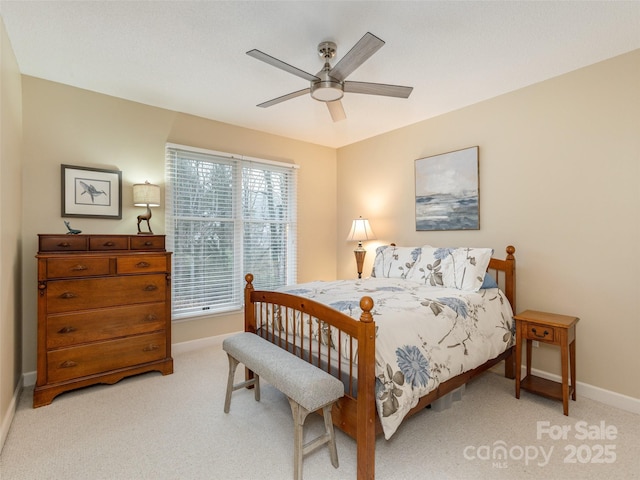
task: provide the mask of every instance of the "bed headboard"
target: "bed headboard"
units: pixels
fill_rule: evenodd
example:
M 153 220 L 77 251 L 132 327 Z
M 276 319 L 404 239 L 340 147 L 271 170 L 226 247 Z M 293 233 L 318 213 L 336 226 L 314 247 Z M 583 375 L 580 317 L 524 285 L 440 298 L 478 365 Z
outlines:
M 515 259 L 514 254 L 516 250 L 514 246 L 510 245 L 506 247 L 506 259 L 491 258 L 488 267 L 488 271 L 495 278 L 497 283 L 503 290 L 511 305 L 513 311 L 516 312 L 516 278 Z

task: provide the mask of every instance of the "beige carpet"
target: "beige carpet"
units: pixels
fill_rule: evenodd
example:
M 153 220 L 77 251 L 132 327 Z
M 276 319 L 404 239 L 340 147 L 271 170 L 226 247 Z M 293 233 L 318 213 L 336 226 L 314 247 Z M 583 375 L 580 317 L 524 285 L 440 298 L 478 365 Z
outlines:
M 45 479 L 127 479 L 293 479 L 292 419 L 288 402 L 280 393 L 264 383 L 261 403 L 256 403 L 251 392 L 240 390 L 233 394 L 230 414 L 223 414 L 227 359 L 219 346 L 175 355 L 175 374 L 166 377 L 153 373 L 127 379 L 113 386 L 96 386 L 58 396 L 50 406 L 31 409 L 32 388 L 25 389 L 0 459 L 0 480 Z M 513 382 L 489 372 L 468 385 L 462 399 L 443 411 L 426 410 L 405 423 L 391 440 L 377 439 L 376 479 L 424 479 L 640 479 L 640 416 L 582 398 L 570 403 L 570 417 L 563 417 L 561 403 L 524 392 L 520 400 L 515 400 Z M 309 480 L 356 479 L 355 442 L 340 432 L 336 432 L 340 467 L 332 468 L 326 447 L 313 453 L 304 460 L 304 479 Z M 307 434 L 313 437 L 323 430 L 320 417 L 308 417 Z M 565 439 L 537 433 L 545 425 L 551 435 L 568 429 Z M 596 438 L 580 439 L 585 432 Z M 504 458 L 493 457 L 506 450 Z

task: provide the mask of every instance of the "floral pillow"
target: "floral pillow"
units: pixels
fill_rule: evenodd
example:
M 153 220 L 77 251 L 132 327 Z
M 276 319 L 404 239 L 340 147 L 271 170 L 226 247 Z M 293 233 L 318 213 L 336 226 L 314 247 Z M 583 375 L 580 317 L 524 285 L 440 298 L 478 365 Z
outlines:
M 489 248 L 471 248 L 467 247 L 457 248 L 445 248 L 423 247 L 419 258 L 415 263 L 412 269 L 407 275 L 407 279 L 430 285 L 475 292 L 481 288 L 484 278 L 493 250 Z
M 460 290 L 476 292 L 481 288 L 489 262 L 494 251 L 489 248 L 473 248 L 465 247 L 455 249 L 453 256 L 453 267 L 452 271 L 453 275 L 453 285 Z
M 379 278 L 405 278 L 419 257 L 421 249 L 420 247 L 399 247 L 391 245 L 380 246 L 376 250 L 376 256 L 374 260 L 374 264 L 371 276 Z
M 447 287 L 450 282 L 453 259 L 453 253 L 454 249 L 446 248 L 440 248 L 425 246 L 420 249 L 421 253 L 419 257 L 406 277 L 406 279 L 436 287 Z

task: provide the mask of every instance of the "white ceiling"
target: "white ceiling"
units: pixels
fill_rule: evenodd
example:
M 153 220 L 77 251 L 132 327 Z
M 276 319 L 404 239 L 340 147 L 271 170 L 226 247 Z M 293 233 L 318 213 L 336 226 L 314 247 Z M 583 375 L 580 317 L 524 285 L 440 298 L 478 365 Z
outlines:
M 640 48 L 640 2 L 496 1 L 251 1 L 0 1 L 0 9 L 21 73 L 147 104 L 336 148 L 469 105 L 635 49 Z M 312 74 L 318 73 L 323 64 L 315 50 L 319 42 L 330 39 L 339 45 L 334 65 L 368 30 L 387 43 L 347 79 L 351 80 L 414 86 L 409 100 L 347 93 L 342 101 L 348 119 L 333 124 L 325 105 L 305 95 L 265 109 L 256 107 L 258 103 L 307 87 L 309 82 L 245 55 L 253 47 Z

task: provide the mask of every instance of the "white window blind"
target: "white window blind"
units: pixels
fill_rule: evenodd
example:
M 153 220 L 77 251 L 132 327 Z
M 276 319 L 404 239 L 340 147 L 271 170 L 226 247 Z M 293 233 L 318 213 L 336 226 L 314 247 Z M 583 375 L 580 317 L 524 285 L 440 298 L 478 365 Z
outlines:
M 252 272 L 256 289 L 270 289 L 296 282 L 296 185 L 297 175 L 294 166 L 256 159 L 236 158 L 225 154 L 171 144 L 166 146 L 166 222 L 167 244 L 173 255 L 172 282 L 172 315 L 174 319 L 241 309 L 243 301 L 244 275 Z

